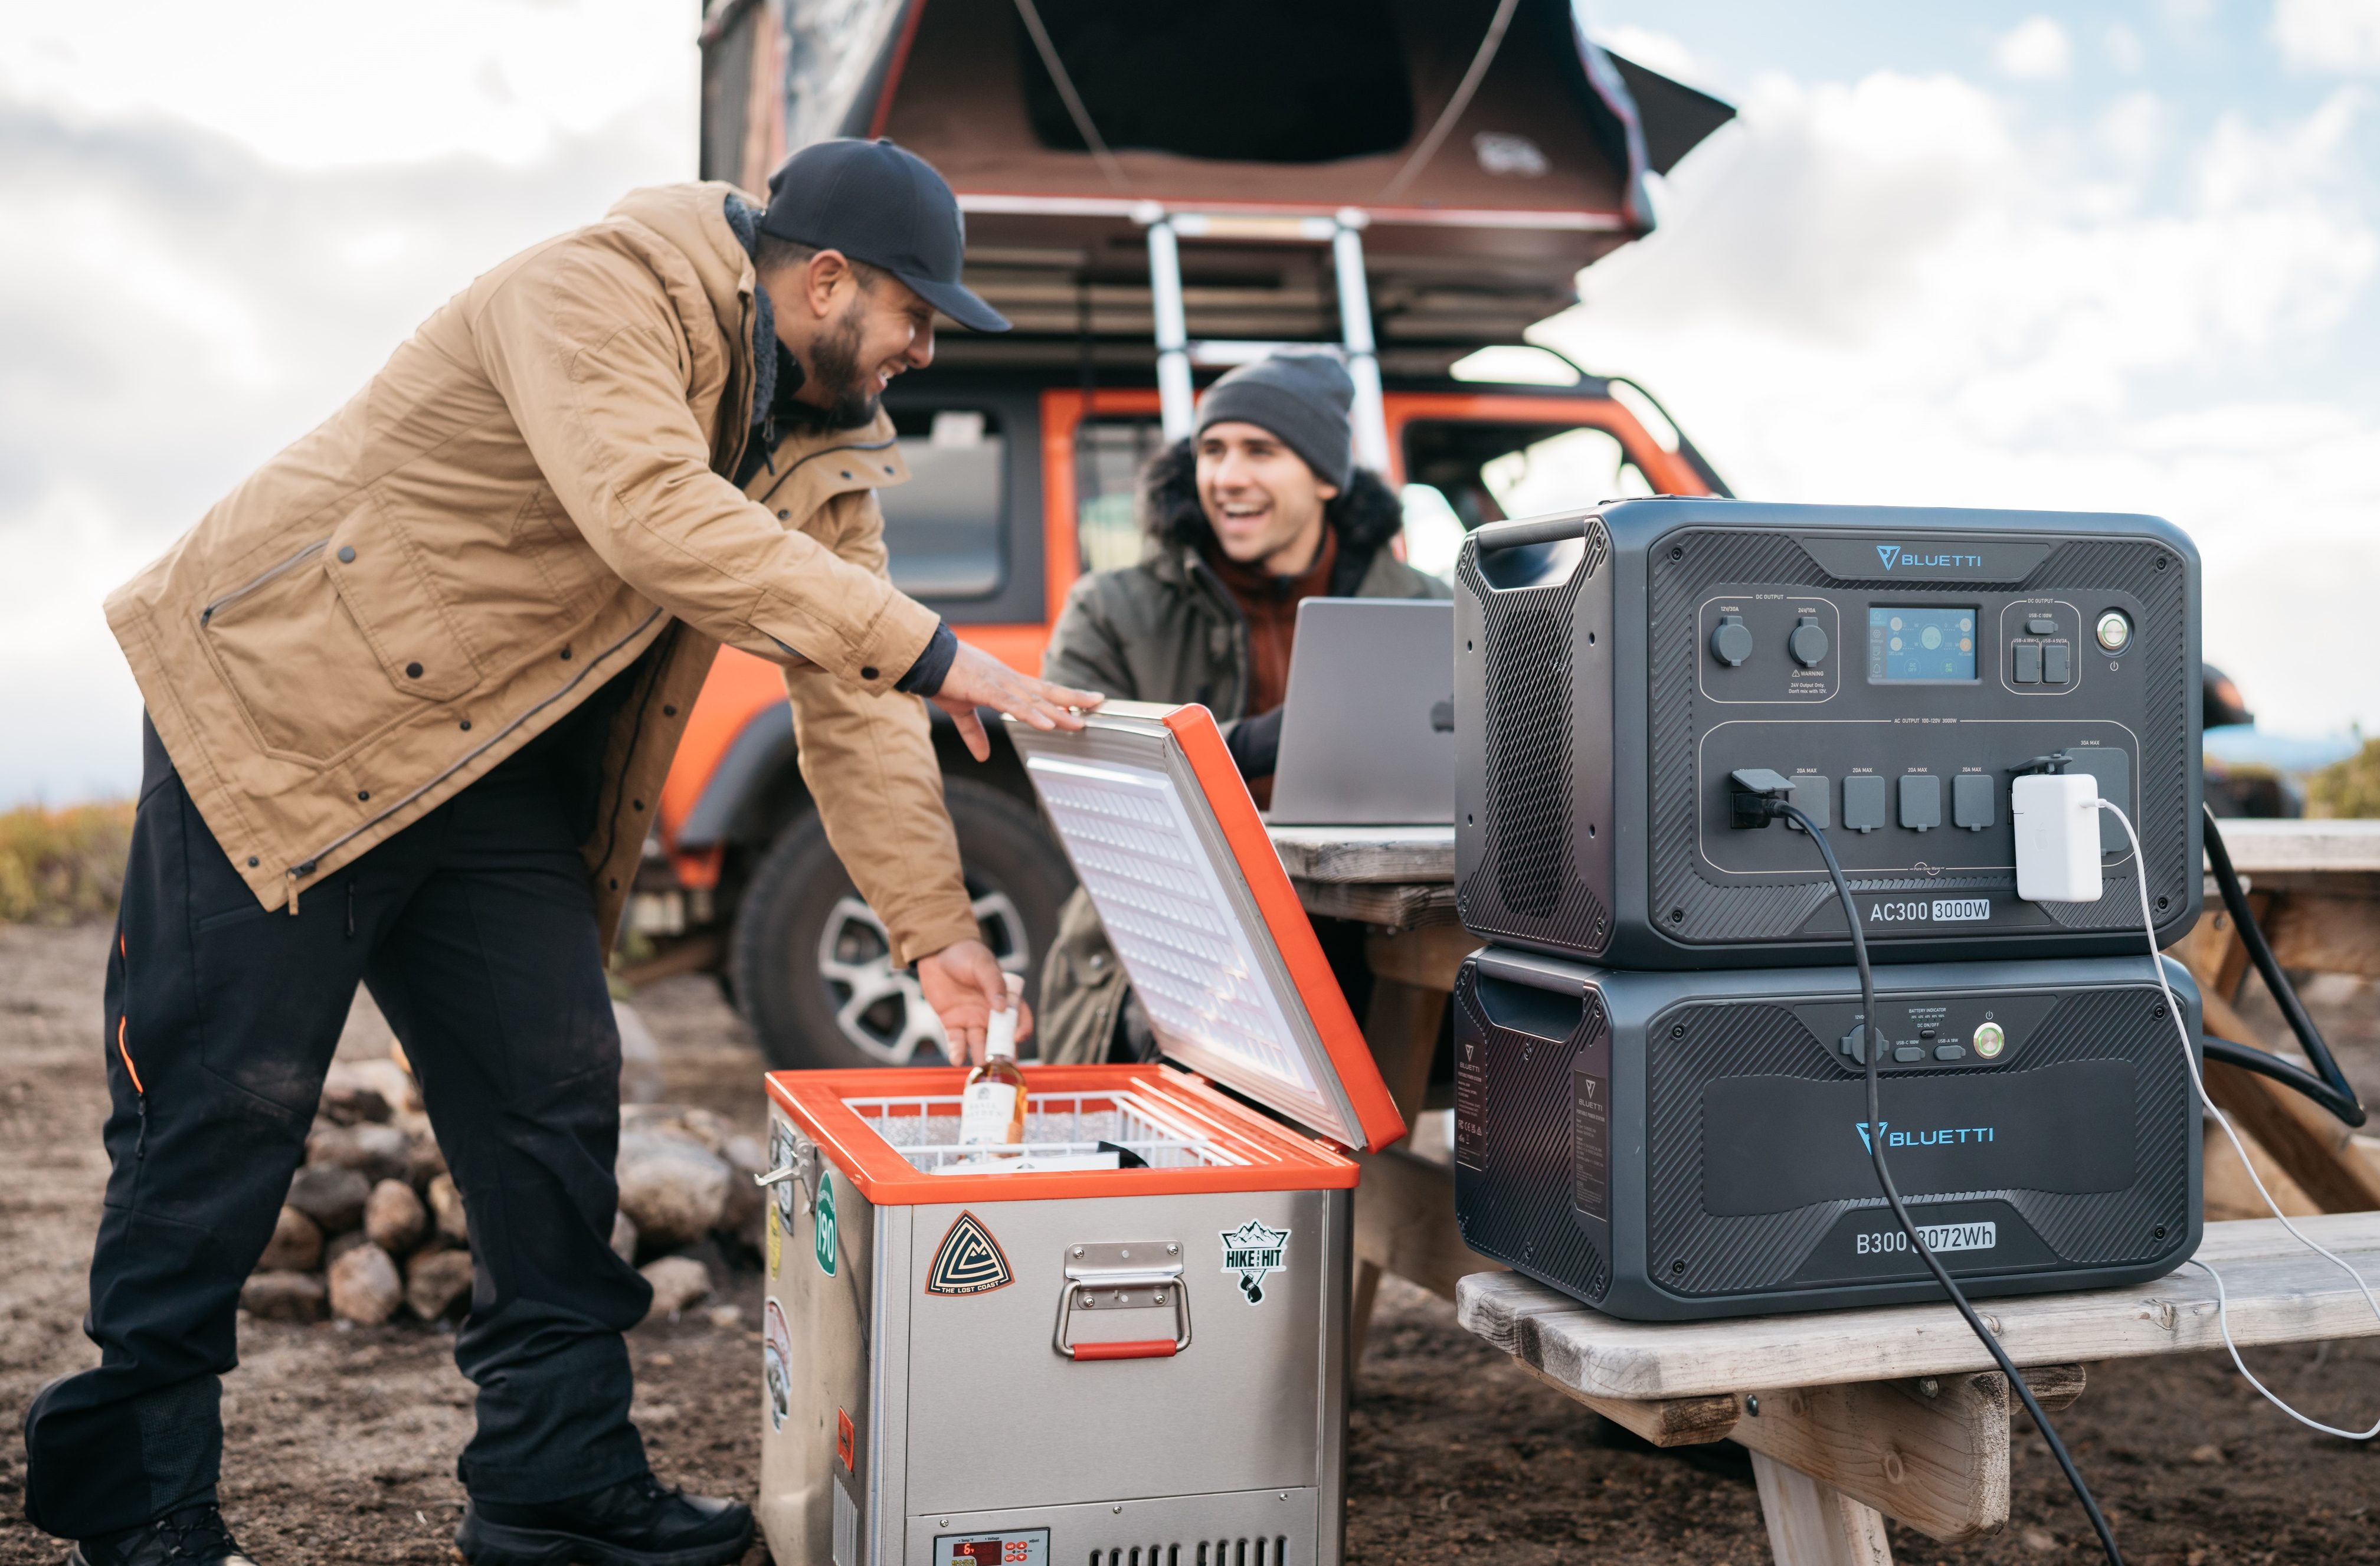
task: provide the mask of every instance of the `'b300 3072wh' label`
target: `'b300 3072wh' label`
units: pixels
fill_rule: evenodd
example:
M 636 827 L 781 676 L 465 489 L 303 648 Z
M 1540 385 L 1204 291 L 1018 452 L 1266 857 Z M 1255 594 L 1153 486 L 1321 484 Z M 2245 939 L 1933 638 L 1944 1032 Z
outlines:
M 1997 1248 L 1997 1224 L 1990 1220 L 1982 1221 L 1917 1227 L 1927 1249 L 1937 1254 Z M 1906 1232 L 1894 1229 L 1856 1234 L 1855 1254 L 1865 1255 L 1909 1253 L 1912 1251 Z

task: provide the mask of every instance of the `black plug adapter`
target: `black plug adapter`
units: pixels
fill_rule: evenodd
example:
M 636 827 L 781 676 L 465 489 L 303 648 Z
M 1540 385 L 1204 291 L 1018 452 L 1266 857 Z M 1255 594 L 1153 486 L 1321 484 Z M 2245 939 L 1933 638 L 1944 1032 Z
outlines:
M 1741 830 L 1760 828 L 1782 814 L 1783 807 L 1790 802 L 1793 785 L 1789 778 L 1770 769 L 1742 768 L 1730 773 L 1730 827 Z

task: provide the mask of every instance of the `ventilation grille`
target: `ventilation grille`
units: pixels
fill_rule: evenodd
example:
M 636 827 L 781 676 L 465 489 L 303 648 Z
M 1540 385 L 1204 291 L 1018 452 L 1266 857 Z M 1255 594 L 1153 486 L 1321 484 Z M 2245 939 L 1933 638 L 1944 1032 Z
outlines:
M 1291 1560 L 1290 1539 L 1285 1536 L 1267 1536 L 1098 1548 L 1089 1551 L 1088 1566 L 1306 1566 Z
M 1569 700 L 1572 665 L 1567 602 L 1534 604 L 1512 612 L 1495 635 L 1491 661 L 1495 671 L 1488 727 L 1491 807 L 1499 847 L 1495 867 L 1498 890 L 1511 913 L 1541 919 L 1556 912 L 1570 846 L 1569 804 L 1572 745 Z
M 1486 700 L 1480 742 L 1482 814 L 1479 860 L 1458 890 L 1458 913 L 1472 931 L 1595 955 L 1607 944 L 1611 926 L 1605 905 L 1580 876 L 1577 832 L 1583 824 L 1574 728 L 1580 594 L 1609 558 L 1609 537 L 1597 519 L 1588 528 L 1580 557 L 1568 577 L 1547 587 L 1493 590 L 1479 569 L 1475 550 L 1466 549 L 1457 567 L 1461 587 L 1478 606 Z

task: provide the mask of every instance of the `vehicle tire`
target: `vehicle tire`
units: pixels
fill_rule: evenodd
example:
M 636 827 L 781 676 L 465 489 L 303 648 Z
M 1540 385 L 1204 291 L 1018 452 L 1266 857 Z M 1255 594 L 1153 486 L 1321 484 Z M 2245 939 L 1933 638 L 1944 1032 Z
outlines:
M 816 809 L 806 809 L 783 829 L 757 866 L 737 908 L 730 944 L 732 989 L 772 1068 L 835 1068 L 942 1063 L 942 1035 L 910 971 L 893 968 L 883 926 L 858 894 L 827 838 Z M 998 790 L 970 780 L 944 778 L 945 796 L 983 937 L 1005 967 L 1026 974 L 1028 997 L 1037 992 L 1041 960 L 1054 939 L 1061 906 L 1075 884 L 1070 864 L 1031 809 Z

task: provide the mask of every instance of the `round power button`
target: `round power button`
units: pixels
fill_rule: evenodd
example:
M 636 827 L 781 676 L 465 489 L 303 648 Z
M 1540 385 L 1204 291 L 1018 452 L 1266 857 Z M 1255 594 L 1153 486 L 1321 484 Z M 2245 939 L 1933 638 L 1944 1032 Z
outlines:
M 2102 649 L 2109 652 L 2119 652 L 2128 645 L 2131 632 L 2131 625 L 2127 616 L 2119 611 L 2110 610 L 2104 613 L 2097 620 L 2095 629 L 2096 638 Z
M 2002 1027 L 1996 1023 L 1986 1021 L 1977 1026 L 1973 1036 L 1973 1045 L 1978 1056 L 1985 1059 L 1997 1058 L 2005 1049 L 2005 1036 Z

